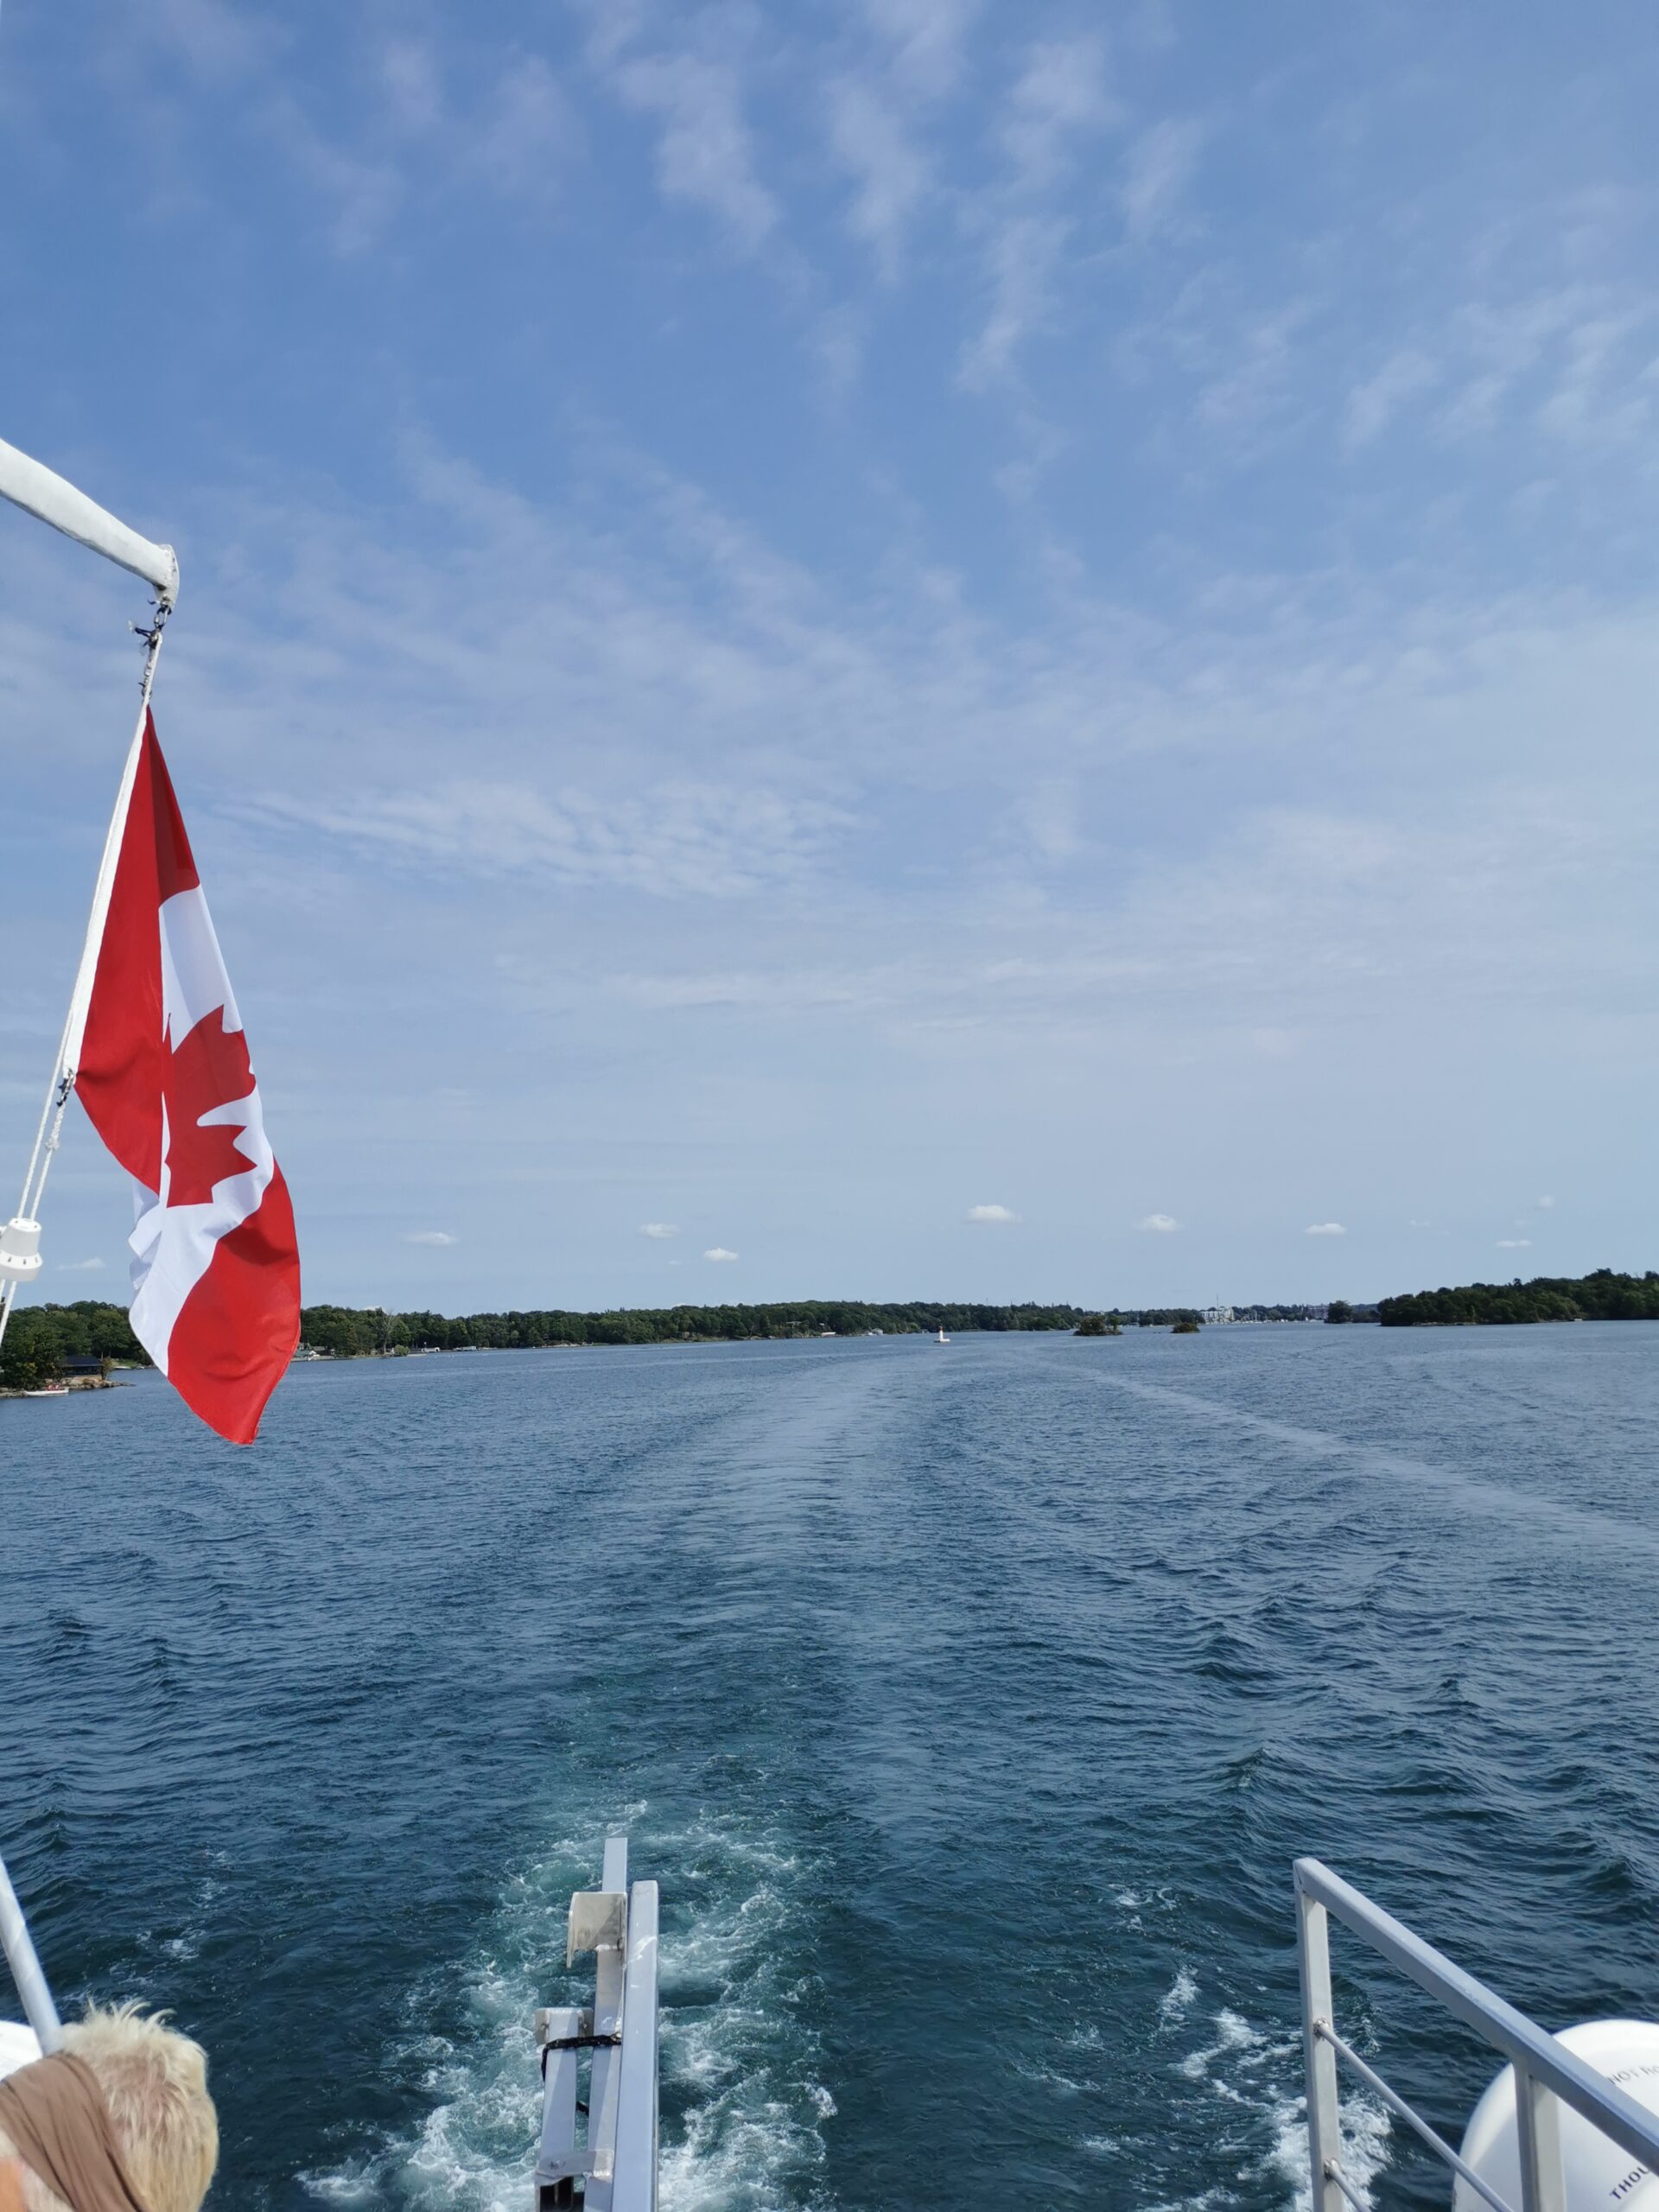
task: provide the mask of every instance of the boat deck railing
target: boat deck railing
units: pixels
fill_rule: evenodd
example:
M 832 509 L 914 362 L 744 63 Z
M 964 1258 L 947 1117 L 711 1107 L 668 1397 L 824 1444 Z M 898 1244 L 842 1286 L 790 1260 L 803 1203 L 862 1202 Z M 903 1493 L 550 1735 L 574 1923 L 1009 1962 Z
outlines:
M 585 2212 L 656 2212 L 658 2183 L 658 1885 L 652 1880 L 628 1882 L 627 1838 L 617 1835 L 605 1845 L 601 1889 L 572 1895 L 565 1964 L 591 1950 L 596 1956 L 595 1996 L 592 2007 L 544 2007 L 534 2015 L 543 2078 L 543 2126 L 535 2173 L 535 2212 L 557 2212 L 574 2204 L 580 2183 Z M 585 2074 L 588 2095 L 578 2094 Z
M 1313 2212 L 1364 2211 L 1369 2197 L 1343 2167 L 1338 2062 L 1349 2069 L 1495 2212 L 1566 2212 L 1559 2105 L 1565 2104 L 1647 2168 L 1659 2170 L 1659 2114 L 1649 2112 L 1546 2031 L 1319 1862 L 1305 1858 L 1295 1864 Z M 1515 2069 L 1522 2203 L 1512 2207 L 1343 2038 L 1334 2021 L 1328 1920 L 1332 1915 L 1500 2054 Z

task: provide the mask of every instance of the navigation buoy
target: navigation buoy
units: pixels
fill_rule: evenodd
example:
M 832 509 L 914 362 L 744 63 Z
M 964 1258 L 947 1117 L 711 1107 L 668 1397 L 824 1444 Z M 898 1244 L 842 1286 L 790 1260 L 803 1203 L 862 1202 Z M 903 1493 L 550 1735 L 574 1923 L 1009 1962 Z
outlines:
M 1659 2179 L 1575 2112 L 1558 2106 L 1567 2212 L 1659 2212 Z M 1589 2022 L 1563 2030 L 1556 2039 L 1649 2110 L 1659 2112 L 1659 2024 L 1611 2018 Z M 1506 2067 L 1488 2087 L 1470 2120 L 1460 2150 L 1465 2162 L 1510 2205 L 1518 2207 L 1522 2200 L 1513 2068 Z M 1459 2178 L 1454 2190 L 1454 2212 L 1490 2212 L 1475 2191 Z

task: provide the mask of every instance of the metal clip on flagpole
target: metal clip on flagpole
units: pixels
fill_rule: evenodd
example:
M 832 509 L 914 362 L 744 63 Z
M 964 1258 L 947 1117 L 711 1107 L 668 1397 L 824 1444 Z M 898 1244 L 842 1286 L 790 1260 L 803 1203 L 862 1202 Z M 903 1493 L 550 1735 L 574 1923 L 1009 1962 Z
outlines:
M 79 967 L 16 1215 L 0 1229 L 0 1335 L 3 1340 L 17 1287 L 37 1279 L 41 1268 L 39 1211 L 51 1160 L 58 1147 L 63 1118 L 73 1088 L 124 824 L 149 709 L 150 696 L 165 625 L 178 596 L 179 565 L 173 549 L 143 538 L 49 469 L 0 440 L 0 495 L 72 539 L 144 579 L 154 591 L 156 613 L 149 626 L 131 626 L 145 644 L 139 713 L 105 844 Z
M 0 1859 L 0 1942 L 29 2020 L 45 2054 L 59 2048 L 62 2038 L 60 2020 L 3 1860 Z

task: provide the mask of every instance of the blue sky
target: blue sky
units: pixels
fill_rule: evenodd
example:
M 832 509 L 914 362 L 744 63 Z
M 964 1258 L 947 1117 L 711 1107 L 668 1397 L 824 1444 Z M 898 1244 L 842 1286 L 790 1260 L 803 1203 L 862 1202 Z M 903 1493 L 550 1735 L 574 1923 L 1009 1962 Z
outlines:
M 1119 1300 L 1366 1296 L 1451 1280 L 1659 1262 L 1652 1156 L 1659 471 L 1659 46 L 1630 6 L 1077 6 L 1030 0 L 331 4 L 5 0 L 0 26 L 3 434 L 180 549 L 185 580 L 156 705 L 300 1216 L 308 1296 L 448 1308 L 861 1294 Z M 0 518 L 0 853 L 8 887 L 0 1135 L 21 1176 L 130 715 L 141 593 L 19 518 Z M 78 1121 L 48 1197 L 48 1295 L 120 1293 L 126 1196 Z

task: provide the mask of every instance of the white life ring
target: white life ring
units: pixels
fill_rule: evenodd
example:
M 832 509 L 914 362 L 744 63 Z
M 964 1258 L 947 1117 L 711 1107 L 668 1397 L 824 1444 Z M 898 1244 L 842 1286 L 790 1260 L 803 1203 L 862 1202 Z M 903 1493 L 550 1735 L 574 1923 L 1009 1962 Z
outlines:
M 1558 2105 L 1567 2212 L 1659 2212 L 1659 2178 L 1575 2112 Z M 1589 2022 L 1562 2031 L 1556 2039 L 1648 2109 L 1659 2113 L 1659 2024 L 1611 2018 Z M 1471 2115 L 1461 2147 L 1462 2158 L 1512 2208 L 1521 2206 L 1521 2184 L 1513 2069 L 1506 2066 L 1488 2088 Z M 1459 2177 L 1454 2190 L 1454 2212 L 1491 2212 L 1476 2193 Z

